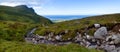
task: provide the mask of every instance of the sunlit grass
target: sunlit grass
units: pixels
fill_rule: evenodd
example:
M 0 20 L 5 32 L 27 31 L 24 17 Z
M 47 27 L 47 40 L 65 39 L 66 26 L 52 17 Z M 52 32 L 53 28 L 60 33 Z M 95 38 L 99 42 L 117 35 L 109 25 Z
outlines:
M 103 51 L 92 49 L 88 49 L 76 44 L 71 44 L 62 46 L 48 45 L 42 44 L 36 45 L 30 44 L 23 42 L 7 41 L 4 40 L 0 41 L 1 42 L 0 45 L 0 52 L 101 52 Z

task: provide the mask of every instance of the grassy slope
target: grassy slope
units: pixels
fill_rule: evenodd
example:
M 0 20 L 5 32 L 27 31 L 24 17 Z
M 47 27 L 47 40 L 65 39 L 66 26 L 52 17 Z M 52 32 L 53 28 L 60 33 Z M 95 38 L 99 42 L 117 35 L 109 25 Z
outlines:
M 36 33 L 42 35 L 40 34 L 44 34 L 44 32 L 48 31 L 55 32 L 55 34 L 57 34 L 62 31 L 65 30 L 69 30 L 72 32 L 67 34 L 65 36 L 63 36 L 67 38 L 68 37 L 74 37 L 75 35 L 75 30 L 79 29 L 77 30 L 81 31 L 81 30 L 85 31 L 83 29 L 87 26 L 91 26 L 96 23 L 105 24 L 109 27 L 114 24 L 110 24 L 116 22 L 120 22 L 120 14 L 109 14 L 107 15 L 93 16 L 85 18 L 79 19 L 68 21 L 57 23 L 49 26 L 48 28 L 44 27 L 39 27 L 39 28 L 36 32 Z M 94 32 L 94 30 L 89 30 L 91 31 L 90 34 L 93 35 L 91 32 Z
M 0 4 L 0 39 L 11 40 L 9 41 L 14 40 L 19 41 L 23 41 L 25 33 L 30 29 L 34 27 L 39 24 L 39 25 L 46 24 L 44 25 L 52 24 L 52 22 L 48 19 L 43 17 L 36 14 L 32 8 L 28 8 L 28 7 L 24 5 L 16 6 L 17 7 L 2 6 Z
M 59 23 L 51 25 L 52 26 L 57 26 L 63 29 L 76 29 L 85 27 L 85 25 L 93 25 L 95 23 L 105 24 L 108 23 L 120 22 L 120 14 L 111 14 L 107 15 L 103 15 L 97 16 L 93 16 L 85 18 L 73 20 Z
M 14 21 L 25 22 L 34 23 L 47 24 L 51 24 L 52 22 L 48 19 L 43 17 L 36 14 L 32 8 L 28 8 L 27 6 L 23 5 L 22 6 L 12 7 L 4 6 L 0 6 L 0 20 L 10 21 Z
M 0 21 L 0 52 L 103 52 L 101 51 L 100 51 L 92 49 L 88 49 L 75 44 L 66 45 L 64 46 L 60 46 L 46 45 L 42 44 L 38 45 L 29 44 L 22 41 L 24 41 L 24 36 L 27 31 L 32 28 L 39 25 L 40 27 L 38 28 L 45 28 L 41 26 L 43 25 L 36 24 L 24 23 L 20 22 L 8 21 Z M 53 28 L 52 26 L 51 28 Z
M 84 29 L 86 25 L 89 26 L 95 24 L 93 23 L 107 24 L 107 23 L 120 22 L 120 14 L 111 14 L 113 15 L 109 15 L 95 16 L 86 18 L 74 20 L 63 22 L 62 22 L 48 26 L 46 27 L 48 28 L 41 26 L 43 25 L 39 25 L 39 27 L 37 31 L 36 32 L 37 34 L 44 35 L 46 31 L 51 31 L 56 33 L 54 34 L 57 34 L 62 31 L 68 29 L 66 30 L 70 30 L 70 33 L 66 34 L 64 37 L 64 38 L 73 37 L 75 36 L 75 31 L 76 29 L 80 29 L 80 31 L 83 27 Z M 12 40 L 23 40 L 24 34 L 30 29 L 38 25 L 39 24 L 35 24 L 25 23 L 19 22 L 5 21 L 0 21 L 0 37 L 1 39 Z M 108 26 L 110 26 L 109 24 Z
M 12 41 L 13 42 L 10 41 L 0 40 L 0 52 L 103 52 L 101 51 L 100 51 L 92 49 L 90 50 L 91 49 L 87 49 L 78 45 L 74 44 L 67 45 L 63 46 L 59 46 L 47 45 L 42 44 L 38 45 L 35 45 L 22 42 L 18 42 Z
M 79 51 L 84 52 L 99 52 L 95 50 L 89 50 L 87 49 L 74 44 L 64 46 L 60 46 L 44 45 L 35 45 L 29 44 L 22 42 L 17 42 L 20 41 L 24 41 L 24 35 L 27 31 L 33 27 L 34 27 L 39 24 L 21 23 L 23 22 L 15 22 L 7 20 L 8 21 L 0 21 L 0 45 L 0 52 L 5 52 L 3 51 L 10 52 L 31 52 L 29 51 L 34 52 L 81 52 Z M 75 31 L 73 30 L 84 28 L 86 24 L 87 25 L 89 26 L 95 23 L 108 24 L 106 23 L 120 22 L 120 14 L 111 14 L 113 15 L 109 15 L 95 16 L 86 18 L 74 20 L 63 22 L 51 25 L 46 28 L 47 27 L 43 27 L 40 25 L 38 30 L 35 32 L 38 34 L 43 35 L 45 31 L 52 31 L 56 33 L 56 34 L 60 32 L 61 31 L 65 30 L 67 29 L 72 31 L 68 34 L 64 36 L 64 38 L 69 37 L 74 37 L 75 33 Z M 5 40 L 1 40 L 1 39 L 3 39 Z M 6 16 L 8 15 L 3 15 Z M 8 41 L 5 41 L 6 40 Z
M 0 52 L 101 52 L 103 51 L 99 51 L 94 49 L 88 49 L 75 44 L 73 44 L 62 46 L 47 45 L 42 44 L 38 45 L 29 44 L 24 42 L 24 36 L 27 31 L 33 27 L 34 27 L 39 24 L 35 24 L 23 23 L 19 22 L 7 21 L 0 21 Z
M 27 31 L 35 26 L 35 24 L 23 23 L 19 22 L 7 21 L 0 21 L 0 39 L 3 39 L 11 41 L 13 40 L 18 41 L 23 41 L 24 40 L 24 36 Z

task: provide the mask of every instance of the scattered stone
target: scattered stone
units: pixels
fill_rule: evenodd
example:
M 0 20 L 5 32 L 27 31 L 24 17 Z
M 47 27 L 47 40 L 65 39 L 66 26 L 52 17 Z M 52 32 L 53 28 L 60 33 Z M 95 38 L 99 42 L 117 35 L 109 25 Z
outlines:
M 120 43 L 120 34 L 118 32 L 117 34 L 113 34 L 112 37 L 113 41 L 114 39 L 115 44 L 116 44 Z
M 95 27 L 98 28 L 94 34 L 94 36 L 92 36 L 88 35 L 85 31 L 83 34 L 85 35 L 83 37 L 82 34 L 78 32 L 76 34 L 78 35 L 74 38 L 74 42 L 72 38 L 68 38 L 68 40 L 66 41 L 62 40 L 62 35 L 66 34 L 64 33 L 69 33 L 69 31 L 67 30 L 64 31 L 59 33 L 58 35 L 54 36 L 55 35 L 54 32 L 50 32 L 46 34 L 48 35 L 44 36 L 41 36 L 37 34 L 36 35 L 32 33 L 34 33 L 34 31 L 38 28 L 33 28 L 32 30 L 28 32 L 26 38 L 25 36 L 25 40 L 27 43 L 40 44 L 47 44 L 60 45 L 64 45 L 68 44 L 73 43 L 73 42 L 78 44 L 87 48 L 91 49 L 95 48 L 94 49 L 106 50 L 108 52 L 120 52 L 120 46 L 118 46 L 117 47 L 117 43 L 119 45 L 120 43 L 120 33 L 118 32 L 119 33 L 114 32 L 116 33 L 112 32 L 112 33 L 109 32 L 108 34 L 107 29 L 106 27 L 100 27 L 100 24 L 94 24 Z M 120 30 L 120 29 L 118 30 L 119 32 Z M 101 39 L 103 41 L 100 41 Z M 107 35 L 110 34 L 109 36 Z M 100 40 L 98 40 L 99 38 Z M 71 41 L 68 41 L 69 40 Z
M 95 27 L 98 28 L 100 27 L 100 24 L 94 24 Z
M 56 40 L 61 40 L 62 36 L 63 35 L 58 35 L 56 36 L 55 37 Z

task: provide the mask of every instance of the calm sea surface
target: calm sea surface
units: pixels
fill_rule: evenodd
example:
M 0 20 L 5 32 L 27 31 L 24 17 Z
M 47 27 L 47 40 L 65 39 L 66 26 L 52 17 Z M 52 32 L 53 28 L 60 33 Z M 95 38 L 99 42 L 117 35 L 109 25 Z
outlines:
M 90 16 L 93 16 L 91 15 L 46 15 L 45 17 L 50 19 L 51 20 L 67 20 L 78 19 Z

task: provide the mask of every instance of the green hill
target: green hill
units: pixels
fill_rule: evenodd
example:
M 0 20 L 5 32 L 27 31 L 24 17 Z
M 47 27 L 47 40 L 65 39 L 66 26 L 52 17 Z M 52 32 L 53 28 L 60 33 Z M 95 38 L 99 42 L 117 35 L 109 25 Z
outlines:
M 105 25 L 109 28 L 112 27 L 115 23 L 119 23 L 120 21 L 120 14 L 119 13 L 117 14 L 110 14 L 104 15 L 92 16 L 80 19 L 72 20 L 58 23 L 50 25 L 50 26 L 46 28 L 46 27 L 41 28 L 43 27 L 39 27 L 39 28 L 36 32 L 36 33 L 42 35 L 40 34 L 45 34 L 45 32 L 50 31 L 55 33 L 55 35 L 63 31 L 68 30 L 69 30 L 70 33 L 69 33 L 65 35 L 64 34 L 64 38 L 74 37 L 76 33 L 76 31 L 82 32 L 81 33 L 85 31 L 84 29 L 87 27 L 89 27 L 96 23 L 103 24 L 101 25 Z M 91 31 L 89 32 L 91 36 L 92 34 L 93 36 L 94 28 L 93 30 L 89 30 Z
M 90 26 L 94 24 L 95 23 L 105 24 L 117 22 L 120 22 L 120 14 L 114 14 L 98 16 L 94 16 L 81 19 L 79 19 L 68 21 L 58 23 L 54 24 L 51 24 L 52 23 L 51 21 L 43 17 L 36 14 L 32 8 L 27 9 L 29 8 L 25 6 L 7 7 L 9 6 L 0 6 L 0 52 L 103 52 L 98 50 L 93 49 L 89 49 L 82 47 L 79 45 L 73 44 L 61 46 L 47 45 L 42 45 L 44 44 L 37 45 L 29 44 L 24 42 L 24 37 L 25 33 L 29 31 L 32 28 L 36 26 L 39 26 L 36 32 L 34 33 L 41 35 L 45 35 L 45 32 L 50 31 L 55 33 L 56 34 L 57 34 L 62 31 L 67 30 L 69 30 L 69 33 L 63 36 L 65 37 L 62 38 L 66 39 L 70 37 L 74 37 L 75 35 L 75 30 L 79 29 L 80 30 L 86 27 L 86 25 Z M 50 26 L 40 25 L 43 24 L 50 24 L 52 25 L 48 25 Z
M 62 22 L 56 24 L 50 25 L 52 26 L 56 26 L 60 27 L 64 29 L 76 29 L 85 27 L 85 25 L 90 26 L 88 25 L 92 25 L 96 23 L 104 24 L 109 23 L 119 23 L 120 21 L 120 14 L 109 14 L 105 15 L 101 15 L 95 16 L 86 17 L 81 19 L 77 19 L 68 21 Z
M 29 8 L 25 5 L 22 5 L 14 7 L 4 6 L 0 6 L 0 20 L 5 21 L 15 21 L 22 22 L 33 23 L 46 24 L 51 24 L 52 23 L 49 19 L 42 17 L 44 16 L 37 15 L 33 9 L 31 8 Z
M 24 36 L 27 31 L 32 28 L 36 26 L 37 25 L 43 25 L 44 24 L 45 25 L 52 24 L 52 23 L 49 19 L 45 18 L 42 16 L 36 14 L 32 8 L 29 8 L 25 5 L 21 5 L 19 6 L 14 7 L 4 6 L 0 6 L 0 39 L 2 39 L 12 41 L 12 40 L 19 41 L 24 41 Z
M 66 30 L 68 30 L 69 33 L 65 34 L 63 37 L 64 41 L 65 40 L 69 38 L 72 38 L 76 36 L 76 31 L 84 32 L 86 27 L 89 27 L 96 23 L 99 23 L 103 25 L 106 25 L 108 28 L 112 26 L 116 23 L 119 23 L 120 21 L 120 14 L 111 14 L 105 15 L 93 16 L 80 19 L 73 20 L 61 22 L 53 24 L 52 23 L 49 19 L 43 17 L 36 14 L 32 8 L 28 8 L 27 6 L 23 5 L 21 6 L 12 7 L 4 6 L 0 6 L 0 52 L 103 52 L 101 51 L 96 50 L 92 49 L 89 49 L 82 47 L 79 45 L 73 44 L 61 46 L 47 45 L 42 45 L 44 44 L 37 45 L 29 44 L 24 42 L 24 36 L 26 33 L 27 32 L 32 28 L 36 26 L 38 26 L 38 28 L 36 32 L 34 33 L 36 34 L 43 35 L 47 35 L 44 33 L 49 32 L 54 32 L 54 35 L 58 35 L 57 34 Z M 90 29 L 90 35 L 93 35 L 94 29 Z M 44 24 L 51 24 L 48 26 L 42 24 Z
M 103 51 L 92 49 L 88 49 L 79 45 L 75 44 L 66 45 L 62 46 L 49 45 L 45 44 L 35 44 L 37 45 L 33 44 L 32 44 L 24 42 L 24 37 L 25 33 L 31 29 L 32 28 L 36 26 L 38 26 L 38 24 L 34 24 L 24 23 L 19 22 L 7 21 L 0 21 L 0 52 L 101 52 Z M 41 27 L 43 28 L 42 25 Z

